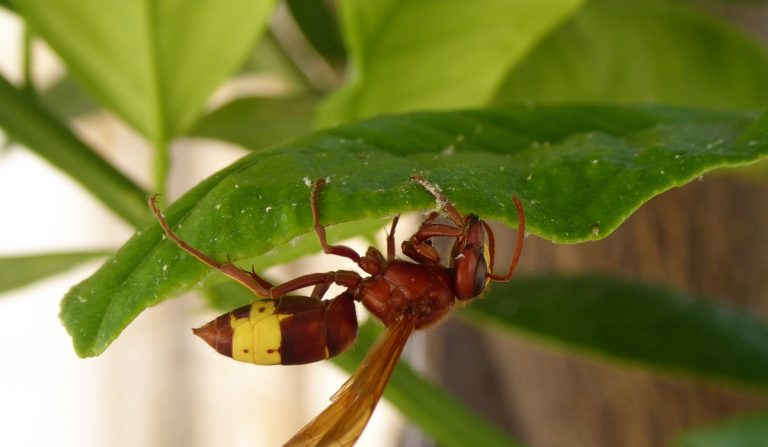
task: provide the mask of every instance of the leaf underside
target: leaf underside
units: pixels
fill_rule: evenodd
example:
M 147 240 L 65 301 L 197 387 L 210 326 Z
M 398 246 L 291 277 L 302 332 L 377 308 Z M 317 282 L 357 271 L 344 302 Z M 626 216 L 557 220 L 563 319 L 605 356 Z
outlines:
M 476 107 L 485 105 L 508 72 L 542 36 L 579 8 L 584 0 L 543 0 L 536 2 L 516 0 L 483 0 L 471 2 L 432 0 L 384 0 L 373 2 L 345 0 L 338 3 L 345 40 L 350 54 L 349 78 L 347 84 L 329 97 L 318 111 L 317 122 L 322 125 L 345 122 L 387 113 L 398 113 L 408 111 Z
M 462 313 L 484 326 L 488 323 L 518 332 L 566 349 L 593 354 L 602 358 L 637 365 L 662 372 L 720 381 L 733 385 L 749 386 L 764 391 L 768 390 L 768 323 L 748 314 L 738 312 L 728 307 L 659 287 L 654 287 L 640 283 L 599 276 L 539 276 L 517 279 L 505 284 L 493 284 L 487 297 L 462 309 Z
M 325 225 L 435 208 L 435 200 L 408 178 L 417 172 L 439 186 L 461 211 L 516 226 L 512 194 L 522 198 L 529 232 L 557 242 L 573 243 L 605 237 L 640 205 L 658 193 L 683 184 L 714 168 L 751 163 L 768 153 L 768 116 L 750 113 L 710 112 L 658 107 L 564 105 L 560 106 L 513 106 L 492 110 L 410 114 L 382 117 L 317 132 L 280 147 L 247 156 L 199 184 L 166 210 L 167 220 L 185 240 L 216 259 L 242 259 L 256 256 L 311 230 L 308 183 L 313 179 L 326 176 L 330 182 L 320 196 L 321 220 Z M 99 355 L 138 313 L 199 282 L 210 270 L 161 237 L 161 229 L 153 224 L 138 233 L 94 275 L 72 289 L 62 303 L 62 319 L 73 337 L 76 350 L 82 356 Z
M 512 101 L 537 102 L 564 102 L 656 103 L 708 108 L 740 108 L 763 107 L 768 99 L 768 52 L 764 46 L 717 19 L 691 8 L 686 2 L 653 1 L 645 2 L 618 2 L 611 0 L 590 0 L 561 26 L 545 38 L 511 71 L 496 93 L 495 102 L 500 103 Z

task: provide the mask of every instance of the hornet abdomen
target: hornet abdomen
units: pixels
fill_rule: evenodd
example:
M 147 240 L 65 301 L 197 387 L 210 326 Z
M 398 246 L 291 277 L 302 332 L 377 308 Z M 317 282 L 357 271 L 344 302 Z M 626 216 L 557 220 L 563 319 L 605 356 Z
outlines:
M 239 361 L 265 365 L 281 364 L 286 365 L 305 364 L 327 359 L 347 349 L 357 336 L 357 322 L 354 304 L 351 293 L 345 292 L 333 299 L 322 301 L 315 298 L 299 296 L 286 296 L 273 299 L 261 299 L 216 318 L 193 332 L 204 340 L 218 352 Z

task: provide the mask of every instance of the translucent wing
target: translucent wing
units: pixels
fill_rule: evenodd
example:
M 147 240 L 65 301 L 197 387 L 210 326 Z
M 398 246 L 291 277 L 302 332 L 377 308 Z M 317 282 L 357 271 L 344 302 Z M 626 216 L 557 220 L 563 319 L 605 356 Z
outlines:
M 286 443 L 284 447 L 324 446 L 351 447 L 361 434 L 372 414 L 375 407 L 383 392 L 404 347 L 415 326 L 411 319 L 404 318 L 389 327 L 366 356 L 361 364 L 351 377 L 332 398 L 332 403 L 321 413 Z

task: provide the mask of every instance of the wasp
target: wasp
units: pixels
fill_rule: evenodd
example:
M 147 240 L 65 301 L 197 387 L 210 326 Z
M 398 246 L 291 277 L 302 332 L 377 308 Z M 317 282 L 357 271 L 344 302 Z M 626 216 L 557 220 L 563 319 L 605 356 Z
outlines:
M 349 259 L 369 276 L 348 270 L 306 274 L 276 286 L 254 273 L 229 262 L 218 262 L 188 244 L 173 232 L 158 209 L 154 196 L 148 203 L 168 238 L 189 254 L 240 283 L 262 299 L 227 313 L 192 331 L 218 352 L 239 361 L 265 365 L 275 364 L 290 365 L 310 363 L 330 358 L 348 349 L 358 335 L 355 302 L 359 302 L 387 327 L 350 378 L 332 398 L 332 403 L 284 445 L 291 446 L 353 445 L 367 425 L 410 335 L 415 331 L 430 327 L 445 318 L 456 304 L 468 302 L 482 294 L 490 281 L 509 281 L 521 256 L 525 231 L 524 211 L 519 198 L 511 197 L 517 209 L 518 224 L 515 251 L 505 274 L 494 274 L 495 240 L 490 226 L 474 214 L 462 215 L 436 186 L 420 176 L 412 176 L 413 180 L 433 196 L 449 221 L 442 224 L 438 220 L 442 213 L 432 212 L 412 236 L 401 243 L 401 252 L 411 260 L 395 257 L 395 231 L 400 216 L 394 217 L 386 239 L 386 254 L 371 246 L 363 256 L 348 246 L 328 244 L 318 210 L 318 197 L 326 181 L 320 179 L 313 182 L 310 199 L 315 233 L 324 252 Z M 453 241 L 449 259 L 444 263 L 431 241 L 437 237 L 445 237 Z M 344 287 L 344 291 L 332 299 L 322 299 L 332 283 Z M 310 296 L 296 296 L 289 293 L 307 287 L 313 287 Z

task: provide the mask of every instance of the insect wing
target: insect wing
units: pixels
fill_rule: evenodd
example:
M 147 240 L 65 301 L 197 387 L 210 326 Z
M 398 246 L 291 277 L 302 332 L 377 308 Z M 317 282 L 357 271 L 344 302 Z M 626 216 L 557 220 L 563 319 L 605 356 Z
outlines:
M 284 445 L 287 447 L 324 446 L 352 446 L 364 429 L 375 407 L 383 392 L 404 347 L 416 325 L 409 319 L 404 318 L 389 327 L 366 356 L 360 366 L 332 398 L 332 403 Z

